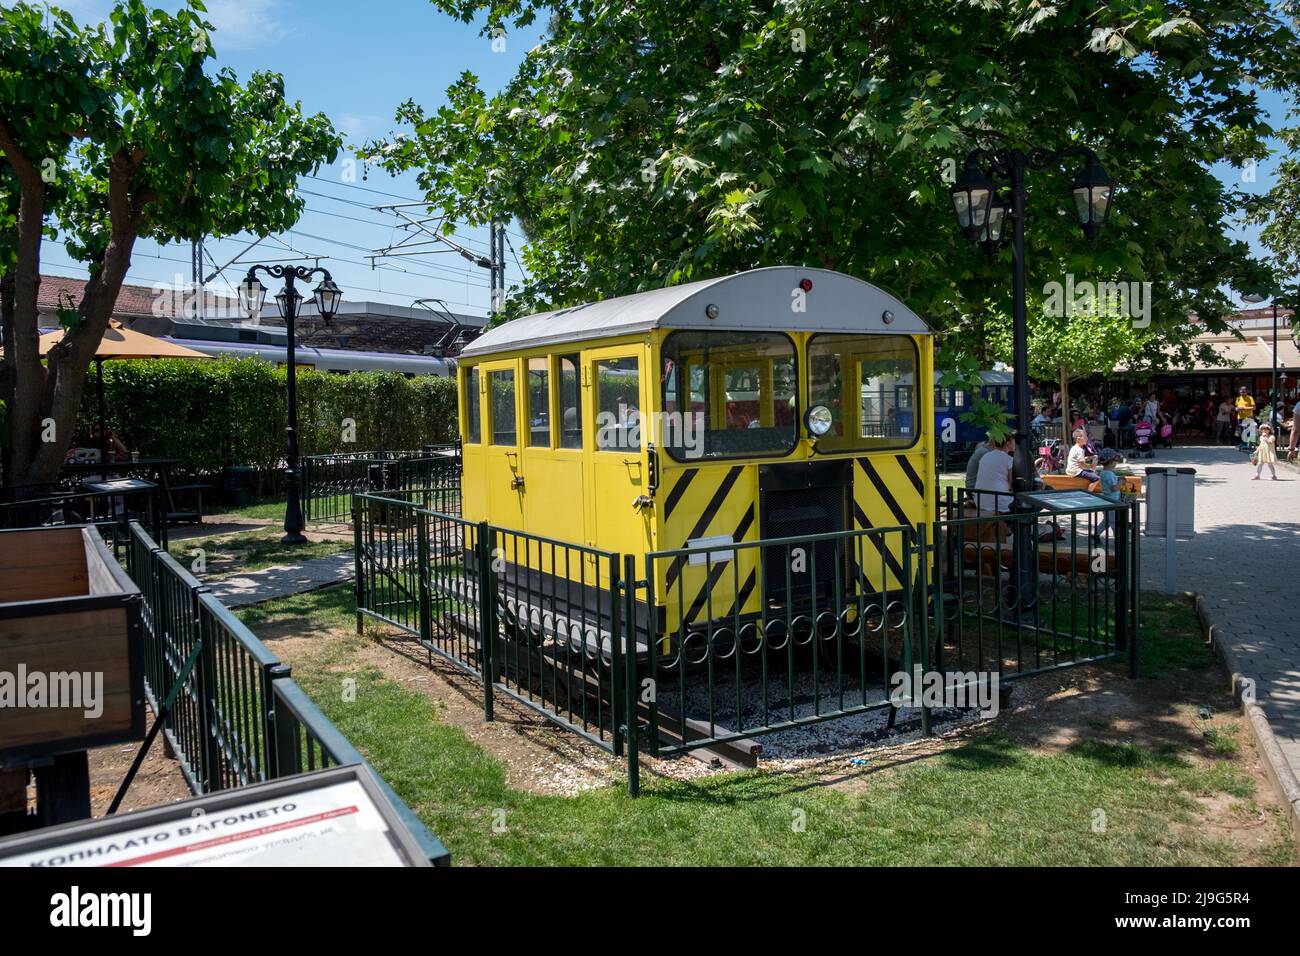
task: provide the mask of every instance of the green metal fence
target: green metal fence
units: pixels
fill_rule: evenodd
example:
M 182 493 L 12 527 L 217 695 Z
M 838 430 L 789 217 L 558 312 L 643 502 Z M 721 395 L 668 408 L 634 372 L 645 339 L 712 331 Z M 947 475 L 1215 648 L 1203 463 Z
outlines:
M 418 450 L 382 451 L 330 454 L 306 456 L 301 459 L 301 505 L 305 521 L 344 523 L 350 520 L 352 495 L 358 493 L 417 493 L 422 495 L 425 506 L 447 513 L 459 513 L 459 498 L 461 461 L 459 443 L 428 445 Z
M 638 751 L 662 755 L 711 748 L 875 710 L 888 710 L 887 730 L 902 711 L 918 711 L 921 730 L 929 732 L 935 704 L 899 691 L 901 674 L 944 688 L 942 710 L 963 710 L 975 691 L 1057 668 L 1123 657 L 1136 674 L 1138 609 L 1137 504 L 1086 505 L 1049 512 L 981 513 L 952 498 L 938 520 L 924 524 L 657 551 L 635 559 L 424 509 L 419 495 L 354 498 L 358 626 L 369 615 L 413 633 L 427 649 L 481 679 L 485 716 L 491 719 L 494 696 L 504 693 L 614 753 L 627 755 L 630 790 L 638 789 Z
M 482 681 L 485 718 L 492 719 L 495 694 L 504 694 L 612 752 L 621 746 L 619 712 L 623 617 L 618 588 L 620 571 L 615 554 L 468 521 L 422 507 L 422 495 L 413 492 L 407 498 L 357 494 L 353 512 L 358 630 L 365 616 L 381 620 L 412 633 L 427 650 Z
M 319 710 L 291 678 L 291 671 L 198 581 L 156 544 L 140 525 L 132 521 L 126 559 L 128 573 L 142 592 L 146 694 L 154 713 L 180 678 L 197 642 L 201 641 L 194 667 L 186 676 L 162 731 L 193 793 L 208 794 L 320 768 L 366 762 L 361 755 Z M 446 851 L 381 779 L 384 792 L 432 860 L 446 860 Z

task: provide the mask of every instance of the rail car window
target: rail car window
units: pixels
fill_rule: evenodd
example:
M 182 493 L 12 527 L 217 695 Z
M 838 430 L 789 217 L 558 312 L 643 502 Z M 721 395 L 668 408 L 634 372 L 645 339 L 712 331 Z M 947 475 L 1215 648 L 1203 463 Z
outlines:
M 901 335 L 856 335 L 825 334 L 812 336 L 808 348 L 810 405 L 825 405 L 831 410 L 833 423 L 830 431 L 816 443 L 820 452 L 908 448 L 918 440 L 921 423 L 913 398 L 919 366 L 917 347 L 910 337 Z
M 488 372 L 488 383 L 491 419 L 492 445 L 516 446 L 515 378 L 513 369 Z
M 597 449 L 609 451 L 639 451 L 641 446 L 641 422 L 639 388 L 639 360 L 633 357 L 598 360 L 595 365 L 597 386 Z
M 528 407 L 529 439 L 528 443 L 530 447 L 550 447 L 549 358 L 531 358 L 528 362 Z
M 477 444 L 481 442 L 480 372 L 476 366 L 467 370 L 465 398 L 467 433 L 466 442 L 473 444 Z
M 789 337 L 778 333 L 696 332 L 673 332 L 665 342 L 662 354 L 663 421 L 660 439 L 666 450 L 677 460 L 781 455 L 789 453 L 797 442 L 797 366 L 794 346 Z
M 581 405 L 581 382 L 579 370 L 579 355 L 559 355 L 558 362 L 558 391 L 560 422 L 560 448 L 579 449 L 583 448 Z

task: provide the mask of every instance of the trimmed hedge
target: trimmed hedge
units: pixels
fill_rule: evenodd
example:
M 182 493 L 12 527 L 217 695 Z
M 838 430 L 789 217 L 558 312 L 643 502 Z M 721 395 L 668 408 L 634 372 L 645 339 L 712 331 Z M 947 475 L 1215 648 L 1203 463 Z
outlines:
M 177 458 L 186 472 L 212 474 L 231 464 L 266 470 L 279 468 L 284 456 L 286 418 L 286 371 L 259 359 L 249 359 L 114 361 L 104 362 L 106 420 L 127 447 L 147 457 Z M 344 375 L 299 368 L 297 375 L 300 454 L 306 455 L 330 452 L 417 448 L 424 444 L 454 440 L 458 434 L 455 379 L 431 376 L 408 378 L 393 372 L 357 372 Z M 85 385 L 77 432 L 87 444 L 97 418 L 98 393 L 93 365 Z M 344 442 L 344 419 L 355 421 L 355 441 Z

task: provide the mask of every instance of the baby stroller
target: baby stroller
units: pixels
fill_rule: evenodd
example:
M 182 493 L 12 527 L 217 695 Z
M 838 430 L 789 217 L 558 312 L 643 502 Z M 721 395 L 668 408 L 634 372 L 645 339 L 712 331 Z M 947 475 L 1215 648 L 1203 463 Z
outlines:
M 1154 428 L 1150 422 L 1144 419 L 1135 424 L 1133 458 L 1141 457 L 1154 458 L 1154 446 L 1153 442 Z

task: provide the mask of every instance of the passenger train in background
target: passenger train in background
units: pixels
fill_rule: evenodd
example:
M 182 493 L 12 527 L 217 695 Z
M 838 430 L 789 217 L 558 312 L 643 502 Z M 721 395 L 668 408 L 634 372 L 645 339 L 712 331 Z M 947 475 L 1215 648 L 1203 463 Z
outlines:
M 392 371 L 408 376 L 421 375 L 454 376 L 456 372 L 456 360 L 452 358 L 408 354 L 338 349 L 324 349 L 300 345 L 295 348 L 295 363 L 301 368 L 313 368 L 323 371 L 342 373 L 357 371 Z M 180 338 L 169 338 L 174 342 L 213 357 L 259 358 L 280 366 L 287 362 L 287 351 L 285 345 L 275 344 L 221 341 Z

